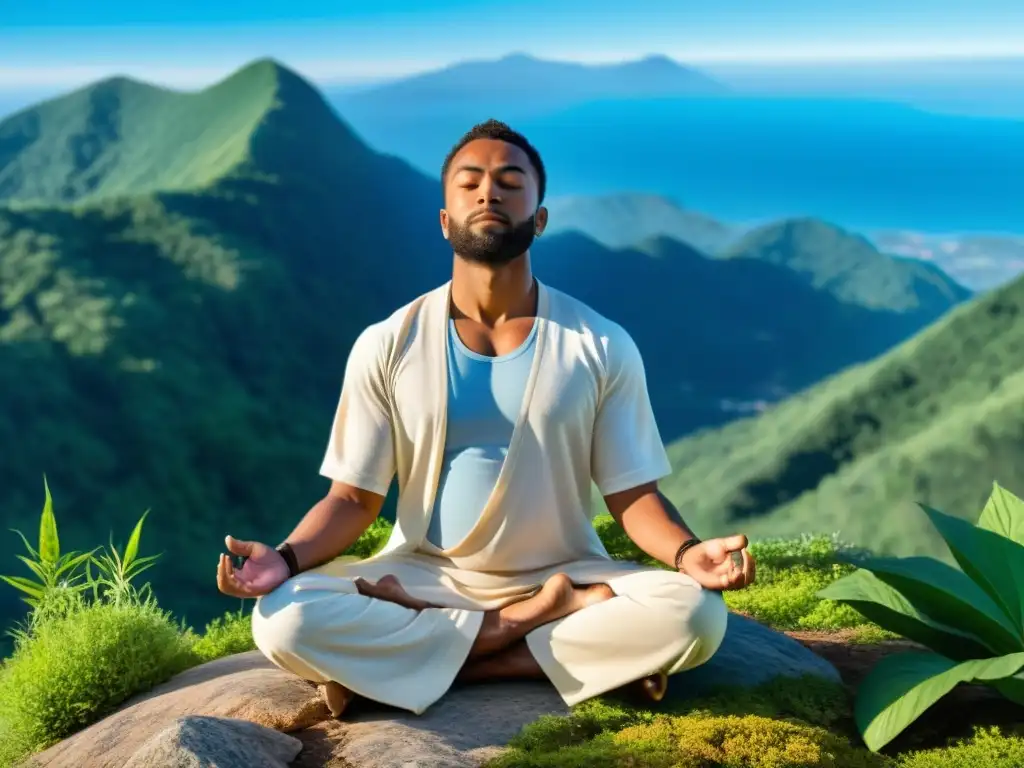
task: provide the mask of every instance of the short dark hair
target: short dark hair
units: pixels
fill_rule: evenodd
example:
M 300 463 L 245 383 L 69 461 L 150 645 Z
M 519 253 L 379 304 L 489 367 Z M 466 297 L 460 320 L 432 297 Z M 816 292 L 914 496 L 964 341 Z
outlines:
M 537 175 L 538 187 L 538 204 L 543 202 L 546 190 L 546 174 L 542 160 L 536 148 L 521 134 L 505 123 L 492 118 L 474 126 L 462 136 L 449 152 L 444 161 L 441 173 L 442 188 L 446 183 L 447 175 L 452 161 L 457 153 L 470 142 L 479 139 L 499 140 L 516 146 L 523 150 L 527 156 Z

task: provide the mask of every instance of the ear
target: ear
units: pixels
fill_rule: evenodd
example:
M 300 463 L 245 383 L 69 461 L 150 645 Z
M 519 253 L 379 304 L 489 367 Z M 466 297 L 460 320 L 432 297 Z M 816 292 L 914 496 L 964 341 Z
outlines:
M 448 224 L 449 220 L 447 211 L 445 209 L 441 209 L 439 213 L 439 221 L 443 237 L 447 240 L 449 236 L 449 228 Z
M 548 211 L 545 207 L 541 206 L 538 209 L 535 215 L 536 235 L 541 235 L 546 228 L 548 221 Z

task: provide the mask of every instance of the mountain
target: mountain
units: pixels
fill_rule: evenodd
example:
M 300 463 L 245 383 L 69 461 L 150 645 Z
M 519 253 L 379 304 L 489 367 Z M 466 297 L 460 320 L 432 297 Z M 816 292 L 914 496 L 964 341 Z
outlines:
M 883 252 L 933 263 L 962 284 L 973 290 L 987 290 L 1005 284 L 1024 272 L 1024 235 L 951 233 L 939 234 L 897 230 L 870 233 L 871 240 Z
M 1024 277 L 1008 285 L 972 300 L 879 359 L 839 374 L 753 418 L 689 437 L 669 447 L 675 474 L 663 485 L 666 492 L 702 536 L 741 530 L 755 537 L 839 532 L 844 539 L 893 554 L 949 555 L 914 502 L 921 502 L 968 519 L 976 519 L 994 480 L 1018 495 L 1024 491 Z
M 585 234 L 609 248 L 628 248 L 648 239 L 661 236 L 684 242 L 705 253 L 712 254 L 722 249 L 742 231 L 740 227 L 723 223 L 699 212 L 685 209 L 673 200 L 663 196 L 638 193 L 624 193 L 604 195 L 574 195 L 556 198 L 545 202 L 550 214 L 547 233 L 577 231 Z
M 438 106 L 445 110 L 461 107 L 480 109 L 512 108 L 518 113 L 552 110 L 595 99 L 670 97 L 723 94 L 730 92 L 727 87 L 697 70 L 680 64 L 667 56 L 653 55 L 637 60 L 607 64 L 585 64 L 541 59 L 519 53 L 492 60 L 469 60 L 356 92 L 329 94 L 347 114 L 404 112 L 410 108 L 431 110 Z
M 142 549 L 165 554 L 152 576 L 162 603 L 192 621 L 203 621 L 235 605 L 214 592 L 211 573 L 225 533 L 277 542 L 326 488 L 317 473 L 348 350 L 362 328 L 449 276 L 451 255 L 436 226 L 439 186 L 398 160 L 368 151 L 309 84 L 276 63 L 262 60 L 203 93 L 185 97 L 120 79 L 103 83 L 29 110 L 2 124 L 5 192 L 51 202 L 8 201 L 0 210 L 0 444 L 8 448 L 0 465 L 0 528 L 36 529 L 46 472 L 61 527 L 61 546 L 82 550 L 104 543 L 111 530 L 122 545 L 141 512 L 151 507 Z M 3 571 L 18 573 L 20 541 L 10 532 L 0 538 Z M 0 625 L 21 610 L 15 591 L 0 588 Z
M 666 441 L 701 428 L 718 425 L 763 408 L 847 366 L 874 358 L 921 327 L 895 309 L 868 307 L 846 300 L 812 285 L 795 271 L 762 259 L 737 257 L 729 259 L 710 259 L 688 245 L 663 237 L 647 240 L 634 249 L 610 250 L 578 232 L 540 238 L 532 251 L 537 276 L 575 296 L 624 325 L 633 334 L 644 357 L 653 404 Z
M 42 500 L 44 472 L 53 493 L 64 548 L 84 550 L 102 543 L 111 532 L 122 544 L 142 511 L 151 509 L 141 548 L 164 555 L 159 567 L 148 573 L 164 606 L 196 624 L 237 606 L 215 592 L 210 574 L 226 533 L 277 542 L 327 487 L 317 474 L 349 349 L 360 330 L 450 276 L 451 253 L 437 227 L 440 187 L 398 159 L 371 151 L 308 82 L 266 59 L 197 94 L 181 94 L 122 79 L 109 80 L 24 111 L 0 124 L 5 202 L 0 203 L 0 446 L 11 446 L 0 463 L 0 528 L 33 532 Z M 664 237 L 620 252 L 570 233 L 541 240 L 536 249 L 537 274 L 622 323 L 638 340 L 651 371 L 650 388 L 666 438 L 735 418 L 888 347 L 898 313 L 851 304 L 813 286 L 789 268 L 754 259 L 714 260 Z M 21 542 L 12 534 L 0 539 L 0 563 L 16 574 Z M 0 623 L 19 615 L 18 595 L 0 588 Z
M 954 305 L 968 298 L 972 293 L 933 265 L 912 259 L 891 257 L 880 252 L 865 238 L 824 221 L 801 217 L 753 229 L 719 254 L 724 258 L 755 258 L 788 268 L 803 276 L 812 286 L 828 291 L 841 300 L 868 307 L 894 311 L 910 316 L 919 328 L 935 320 Z

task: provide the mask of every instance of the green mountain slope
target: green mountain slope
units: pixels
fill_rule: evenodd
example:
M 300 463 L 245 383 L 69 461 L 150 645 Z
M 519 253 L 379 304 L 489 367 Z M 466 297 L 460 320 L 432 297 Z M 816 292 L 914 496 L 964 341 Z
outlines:
M 326 485 L 316 476 L 348 351 L 358 331 L 449 275 L 451 254 L 436 227 L 439 187 L 398 160 L 374 154 L 359 142 L 309 85 L 285 69 L 263 63 L 228 80 L 258 75 L 265 111 L 221 142 L 242 159 L 221 176 L 205 178 L 200 189 L 87 198 L 71 205 L 12 203 L 0 208 L 0 446 L 0 528 L 33 531 L 42 499 L 43 472 L 48 475 L 66 548 L 88 548 L 106 541 L 111 529 L 122 542 L 143 510 L 153 508 L 142 546 L 165 554 L 153 583 L 164 604 L 194 621 L 202 621 L 232 606 L 214 591 L 211 571 L 226 532 L 274 541 L 286 534 Z M 11 556 L 22 545 L 11 533 L 0 536 L 0 558 L 9 572 L 21 567 Z M 0 625 L 20 611 L 16 592 L 0 588 Z M 47 106 L 70 117 L 77 113 L 64 102 Z M 178 154 L 191 160 L 196 145 L 184 142 Z M 210 125 L 226 125 L 230 118 L 211 114 Z M 163 165 L 186 164 L 168 151 Z M 172 94 L 161 109 L 182 101 Z M 111 157 L 126 157 L 115 144 Z
M 652 396 L 664 440 L 672 440 L 696 429 L 721 424 L 765 407 L 847 366 L 874 358 L 905 338 L 906 320 L 900 313 L 867 308 L 841 301 L 825 290 L 815 288 L 791 269 L 753 258 L 710 259 L 689 246 L 664 237 L 647 240 L 635 249 L 610 250 L 575 232 L 539 240 L 534 250 L 536 273 L 624 325 L 633 334 L 644 357 Z
M 832 292 L 839 299 L 867 307 L 891 310 L 915 316 L 921 328 L 972 294 L 933 265 L 910 259 L 893 258 L 880 252 L 865 238 L 823 221 L 810 218 L 785 220 L 750 231 L 720 254 L 725 258 L 755 258 L 792 269 L 805 277 L 812 286 Z
M 888 552 L 946 554 L 913 502 L 921 501 L 953 514 L 975 519 L 994 480 L 1020 494 L 1024 489 L 1024 278 L 972 301 L 876 361 L 844 372 L 758 416 L 684 439 L 670 448 L 675 473 L 664 488 L 704 535 L 739 529 L 759 536 L 839 531 L 849 540 Z
M 705 253 L 712 254 L 723 248 L 740 234 L 740 228 L 720 222 L 704 214 L 685 209 L 672 200 L 658 195 L 625 193 L 612 195 L 572 195 L 552 199 L 546 204 L 550 213 L 548 232 L 578 231 L 611 248 L 629 248 L 653 237 L 665 237 L 686 243 Z
M 203 188 L 230 176 L 246 177 L 267 170 L 254 162 L 252 140 L 267 116 L 283 106 L 277 99 L 284 94 L 301 100 L 299 78 L 268 59 L 251 64 L 218 84 L 195 93 L 176 92 L 120 77 L 109 79 L 22 111 L 0 123 L 0 200 L 10 199 L 66 202 L 101 196 Z M 316 103 L 304 105 L 322 112 Z

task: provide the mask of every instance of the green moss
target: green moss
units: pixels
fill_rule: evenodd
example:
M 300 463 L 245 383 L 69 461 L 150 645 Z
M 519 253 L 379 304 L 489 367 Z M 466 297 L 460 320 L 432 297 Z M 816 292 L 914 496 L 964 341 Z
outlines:
M 984 729 L 978 728 L 971 739 L 963 740 L 952 746 L 939 749 L 924 750 L 900 756 L 897 768 L 1019 768 L 1024 765 L 1024 739 L 1015 735 L 1003 735 L 997 727 Z
M 375 554 L 383 548 L 391 534 L 393 527 L 391 523 L 382 517 L 377 517 L 355 543 L 343 554 L 348 557 L 355 557 L 361 559 L 367 558 Z
M 653 723 L 630 727 L 616 734 L 613 740 L 617 745 L 628 745 L 638 754 L 650 755 L 667 768 L 708 768 L 715 765 L 724 768 L 882 768 L 890 763 L 888 759 L 852 744 L 822 728 L 793 721 L 776 720 L 755 715 L 739 716 L 693 716 L 659 719 Z
M 848 696 L 841 686 L 814 677 L 808 678 L 780 678 L 752 689 L 725 688 L 715 694 L 688 702 L 665 702 L 657 712 L 634 707 L 624 700 L 614 696 L 596 698 L 577 705 L 568 716 L 546 716 L 527 726 L 511 741 L 509 751 L 487 766 L 494 768 L 517 766 L 621 765 L 658 765 L 654 762 L 630 762 L 642 754 L 645 760 L 661 759 L 659 749 L 646 743 L 626 744 L 616 742 L 613 735 L 626 729 L 653 725 L 666 719 L 759 717 L 763 719 L 778 718 L 797 718 L 819 727 L 833 727 L 850 719 L 851 713 Z
M 203 634 L 199 636 L 189 634 L 192 641 L 192 651 L 202 663 L 222 657 L 254 650 L 255 646 L 252 636 L 251 617 L 240 610 L 215 619 L 208 623 Z
M 822 728 L 794 721 L 773 719 L 757 715 L 727 716 L 692 714 L 685 716 L 657 716 L 624 728 L 616 733 L 601 733 L 586 742 L 566 745 L 555 751 L 512 749 L 488 764 L 488 768 L 563 768 L 579 766 L 607 766 L 617 768 L 787 768 L 885 768 L 891 764 L 889 758 L 872 753 Z
M 848 692 L 842 685 L 811 675 L 800 677 L 778 677 L 752 689 L 724 685 L 719 692 L 688 703 L 684 702 L 658 710 L 676 714 L 699 713 L 722 716 L 732 715 L 736 716 L 755 715 L 771 718 L 795 718 L 813 725 L 835 728 L 845 725 L 852 719 L 851 703 Z
M 863 616 L 850 606 L 816 597 L 818 591 L 848 572 L 843 566 L 833 565 L 826 570 L 797 565 L 786 571 L 770 571 L 766 574 L 759 573 L 756 583 L 743 590 L 727 592 L 723 595 L 729 608 L 746 614 L 779 630 L 835 630 L 863 625 L 866 621 Z
M 855 552 L 855 548 L 835 536 L 806 535 L 795 539 L 769 539 L 751 542 L 750 551 L 757 563 L 757 576 L 755 584 L 743 590 L 725 592 L 723 596 L 730 609 L 743 613 L 778 630 L 809 630 L 828 631 L 851 628 L 863 628 L 870 643 L 890 636 L 869 622 L 859 613 L 848 605 L 816 597 L 818 591 L 853 570 L 851 566 L 839 561 L 839 555 Z M 595 516 L 594 526 L 610 555 L 616 559 L 638 562 L 658 567 L 665 567 L 650 558 L 637 547 L 609 514 Z
M 132 695 L 143 692 L 197 662 L 188 640 L 168 614 L 152 603 L 116 605 L 100 602 L 89 604 L 64 616 L 35 624 L 30 635 L 22 637 L 0 673 L 0 729 L 6 729 L 5 758 L 31 753 L 66 737 L 101 718 Z

